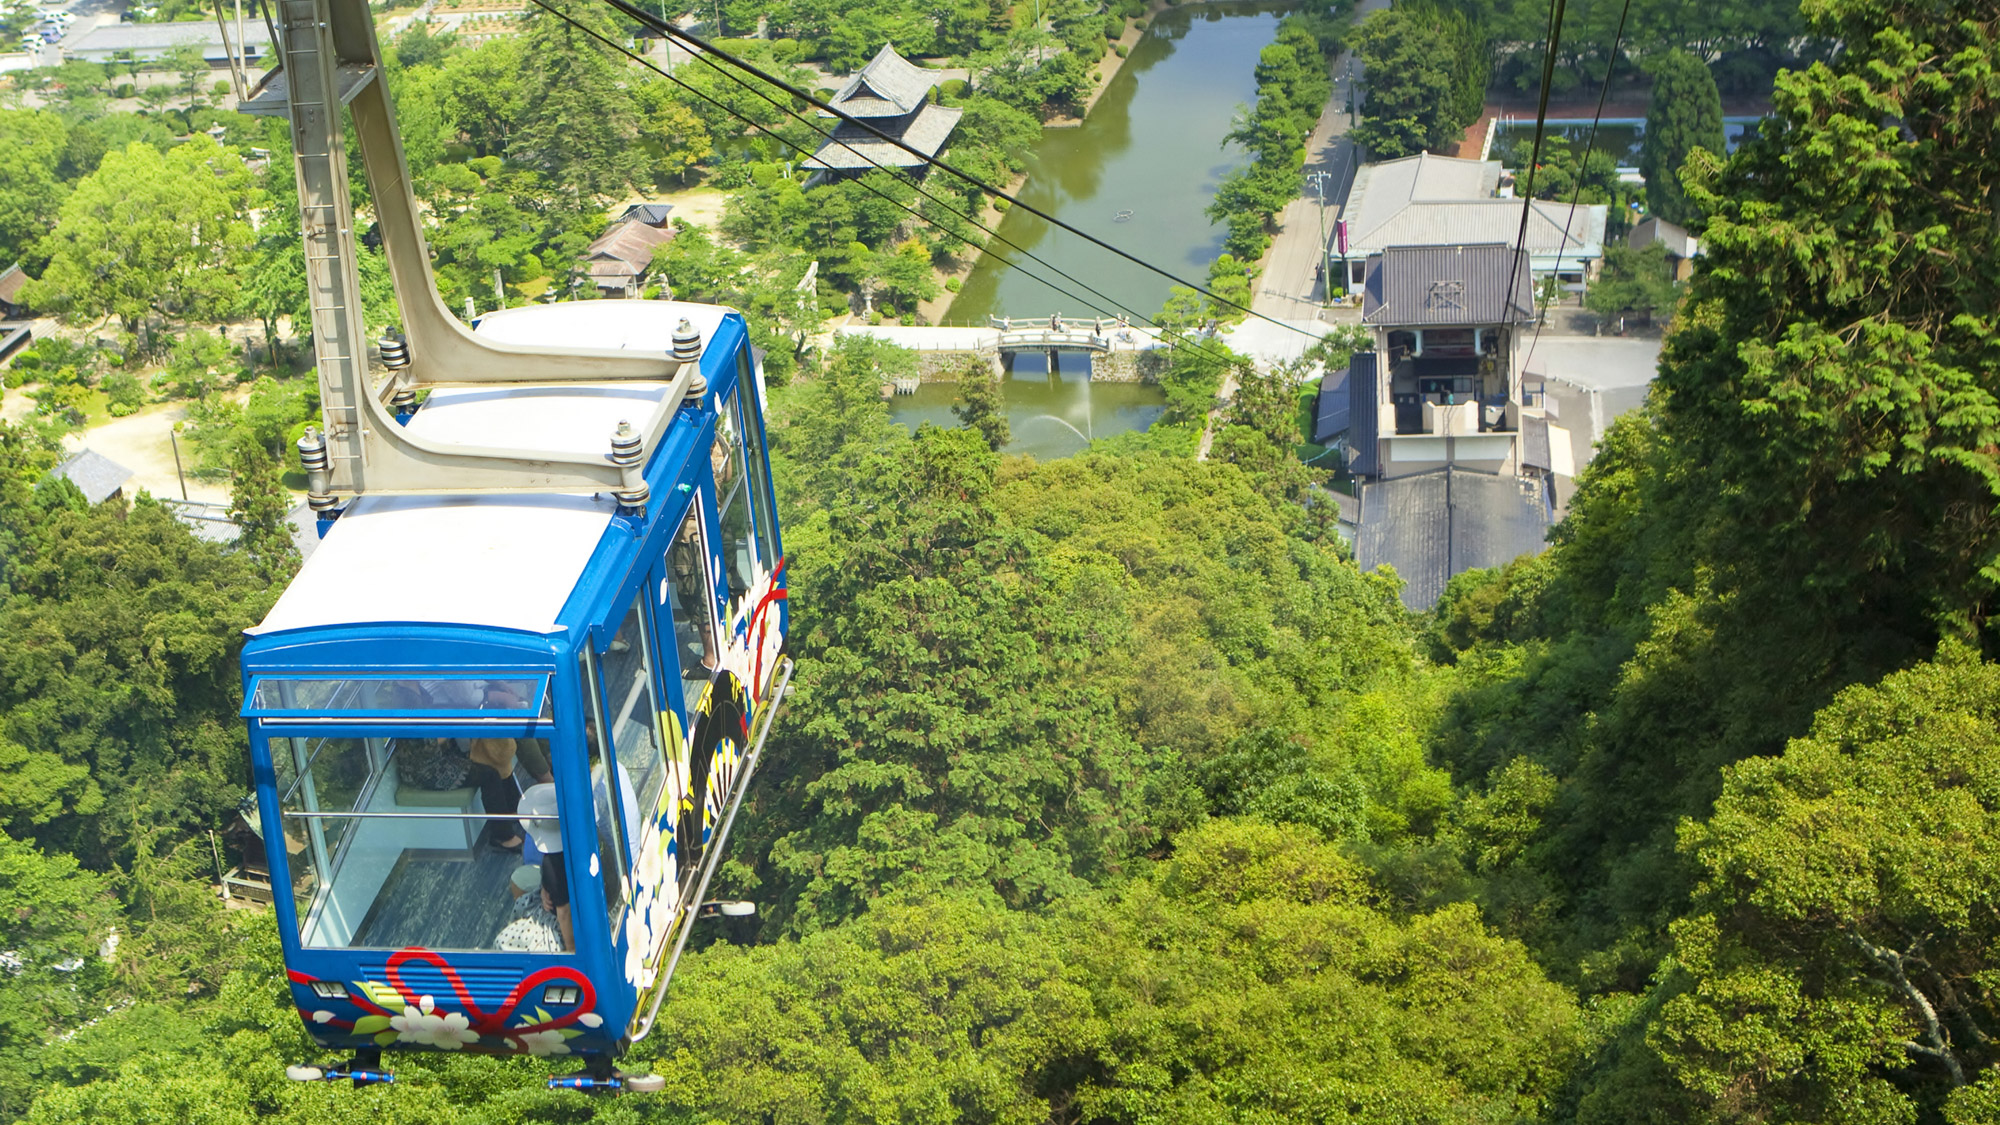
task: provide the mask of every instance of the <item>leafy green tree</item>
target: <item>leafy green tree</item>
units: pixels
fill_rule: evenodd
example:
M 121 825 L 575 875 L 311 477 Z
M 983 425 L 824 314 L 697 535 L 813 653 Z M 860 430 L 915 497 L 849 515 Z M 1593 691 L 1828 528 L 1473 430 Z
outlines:
M 531 94 L 525 83 L 530 47 L 527 36 L 504 36 L 447 55 L 443 67 L 442 89 L 444 109 L 442 128 L 446 136 L 463 136 L 479 157 L 508 155 L 524 119 Z M 590 66 L 572 62 L 571 66 Z
M 1303 365 L 1284 365 L 1267 371 L 1246 363 L 1235 368 L 1237 385 L 1211 453 L 1222 462 L 1234 464 L 1249 474 L 1259 490 L 1279 499 L 1298 501 L 1314 478 L 1314 472 L 1300 461 L 1297 451 L 1302 438 L 1298 404 Z
M 200 46 L 192 43 L 181 43 L 168 48 L 162 60 L 166 68 L 176 73 L 180 80 L 178 93 L 192 103 L 198 96 L 206 80 L 212 72 Z
M 398 65 L 405 69 L 438 66 L 457 44 L 457 34 L 449 29 L 433 33 L 429 19 L 418 19 L 411 21 L 394 42 L 394 54 Z
M 936 297 L 939 291 L 929 253 L 920 240 L 910 239 L 895 247 L 894 251 L 875 255 L 869 276 L 880 289 L 883 300 L 913 315 L 918 302 Z
M 1735 561 L 1755 554 L 1757 570 L 1817 589 L 1843 618 L 1853 612 L 1893 629 L 1989 636 L 2000 535 L 1980 522 L 1961 524 L 1948 513 L 1991 505 L 2000 480 L 1986 465 L 2000 393 L 1989 358 L 2000 330 L 1990 316 L 1962 314 L 2000 303 L 2000 280 L 1989 270 L 1961 271 L 1939 258 L 1991 245 L 1991 224 L 1951 202 L 2000 192 L 2000 168 L 1990 144 L 1972 133 L 1978 85 L 1963 65 L 1996 57 L 1994 45 L 1953 20 L 1973 8 L 1952 7 L 1922 16 L 1904 8 L 1814 11 L 1816 30 L 1857 45 L 1837 63 L 1784 76 L 1775 99 L 1783 129 L 1747 143 L 1721 173 L 1703 157 L 1694 199 L 1711 217 L 1703 244 L 1709 266 L 1694 279 L 1684 328 L 1669 340 L 1662 364 L 1665 433 L 1714 480 L 1727 483 L 1718 547 L 1728 549 L 1733 581 L 1753 577 Z M 1853 127 L 1863 101 L 1896 101 L 1906 122 Z M 1808 264 L 1795 256 L 1807 244 L 1818 248 Z
M 673 239 L 655 248 L 653 262 L 655 272 L 667 280 L 680 300 L 721 302 L 747 266 L 744 254 L 718 244 L 705 228 L 675 219 Z
M 0 946 L 4 946 L 0 968 L 0 1114 L 11 1120 L 24 1113 L 42 1081 L 33 1060 L 50 1039 L 102 1012 L 97 1001 L 109 983 L 110 969 L 98 955 L 99 945 L 112 931 L 119 907 L 104 876 L 82 869 L 71 856 L 46 853 L 27 843 L 0 832 Z M 0 757 L 9 745 L 0 738 Z
M 879 388 L 893 379 L 917 374 L 915 353 L 870 337 L 842 336 L 835 341 L 820 377 L 806 386 L 782 411 L 772 434 L 773 446 L 783 454 L 774 470 L 784 479 L 778 492 L 784 518 L 826 505 L 852 484 L 865 462 L 888 454 L 902 441 L 902 431 L 891 422 Z
M 235 354 L 227 338 L 203 329 L 195 329 L 180 337 L 173 346 L 166 369 L 156 380 L 162 389 L 175 397 L 202 401 L 226 385 L 234 385 L 240 372 Z
M 1684 51 L 1673 51 L 1648 62 L 1653 81 L 1639 168 L 1646 181 L 1648 206 L 1656 214 L 1679 225 L 1699 230 L 1702 211 L 1688 198 L 1679 176 L 1691 153 L 1698 148 L 1718 157 L 1726 151 L 1720 96 L 1707 65 Z
M 1463 132 L 1480 114 L 1492 64 L 1485 32 L 1462 12 L 1427 3 L 1409 3 L 1371 13 L 1357 28 L 1353 45 L 1367 66 L 1368 82 L 1358 121 L 1351 135 L 1377 159 L 1391 159 L 1456 144 Z
M 1209 301 L 1208 312 L 1211 319 L 1222 322 L 1232 322 L 1246 316 L 1253 299 L 1251 280 L 1254 259 L 1240 260 L 1232 253 L 1223 253 L 1210 266 L 1208 277 L 1208 288 L 1212 296 Z
M 893 896 L 853 923 L 769 948 L 706 950 L 685 969 L 676 1050 L 654 1064 L 668 1080 L 675 1111 L 727 1121 L 891 1116 L 904 1121 L 1342 1120 L 1369 1123 L 1534 1118 L 1549 1102 L 1582 1043 L 1575 999 L 1542 978 L 1520 947 L 1489 935 L 1463 905 L 1400 921 L 1373 908 L 1363 870 L 1308 832 L 1243 821 L 1217 821 L 1186 834 L 1172 859 L 1117 891 L 1080 896 L 1053 912 L 1008 912 L 976 896 Z
M 290 494 L 279 481 L 281 464 L 257 442 L 242 442 L 235 460 L 230 516 L 240 530 L 239 543 L 261 570 L 277 579 L 288 578 L 298 565 L 299 557 L 288 515 L 294 505 Z
M 10 264 L 26 256 L 31 247 L 51 230 L 67 189 L 57 172 L 67 145 L 68 131 L 60 117 L 50 112 L 0 109 L 0 259 Z
M 521 284 L 552 276 L 560 292 L 567 292 L 576 276 L 576 258 L 604 226 L 604 211 L 589 199 L 558 189 L 540 172 L 508 165 L 497 157 L 479 157 L 464 163 L 440 166 L 425 180 L 425 194 L 432 207 L 429 239 L 436 256 L 435 269 L 440 292 L 449 305 L 457 306 L 470 294 L 482 307 L 500 299 L 493 289 L 496 270 L 504 286 L 517 292 Z
M 685 186 L 693 168 L 713 154 L 713 142 L 706 123 L 667 83 L 645 82 L 633 87 L 633 93 L 640 114 L 642 134 L 657 176 Z
M 956 378 L 958 400 L 952 406 L 952 412 L 962 425 L 980 434 L 990 450 L 998 452 L 1011 441 L 1011 431 L 1003 392 L 997 375 L 983 359 L 971 359 L 963 364 Z
M 29 286 L 29 300 L 77 322 L 114 314 L 138 339 L 142 353 L 155 347 L 154 318 L 215 322 L 235 306 L 239 282 L 234 265 L 253 238 L 245 216 L 254 190 L 240 159 L 201 135 L 163 154 L 140 142 L 106 156 L 96 171 L 81 180 L 60 210 L 56 231 L 45 241 L 51 261 L 39 282 Z
M 567 20 L 536 10 L 527 17 L 524 36 L 528 56 L 538 61 L 522 75 L 520 125 L 508 144 L 508 157 L 544 172 L 558 189 L 588 198 L 618 195 L 643 174 L 639 111 L 623 80 L 624 59 Z M 614 38 L 620 34 L 599 8 L 573 4 L 565 15 Z
M 1655 242 L 1637 250 L 1615 245 L 1606 248 L 1603 268 L 1599 277 L 1585 293 L 1584 305 L 1602 321 L 1610 321 L 1630 311 L 1652 316 L 1671 311 L 1679 295 L 1680 286 L 1673 282 L 1664 244 Z
M 1676 961 L 1689 978 L 1665 1004 L 1652 1040 L 1697 1105 L 1714 1117 L 1870 1122 L 1930 1117 L 1968 1098 L 1996 1061 L 1991 1030 L 2000 1016 L 1987 956 L 2000 934 L 1992 904 L 2000 898 L 1999 796 L 2000 668 L 1951 643 L 1937 661 L 1843 693 L 1783 755 L 1730 766 L 1712 817 L 1683 827 L 1681 845 L 1702 872 L 1693 912 L 1673 925 Z
M 1535 198 L 1568 203 L 1573 199 L 1582 204 L 1613 204 L 1623 208 L 1628 193 L 1620 181 L 1615 159 L 1608 153 L 1596 148 L 1580 153 L 1565 136 L 1546 136 L 1543 142 L 1540 164 L 1533 169 L 1532 192 Z M 1530 187 L 1526 164 L 1533 154 L 1532 140 L 1526 140 L 1510 146 L 1498 156 L 1514 171 L 1517 184 L 1525 191 Z
M 42 489 L 27 494 L 12 486 L 0 495 L 0 535 L 12 543 L 3 576 L 12 598 L 0 615 L 0 657 L 11 670 L 0 686 L 0 740 L 89 770 L 87 786 L 53 785 L 29 813 L 42 846 L 59 848 L 100 870 L 125 845 L 134 822 L 173 827 L 230 807 L 246 782 L 235 657 L 242 629 L 258 621 L 276 596 L 242 559 L 199 539 L 154 503 L 83 505 Z M 19 442 L 17 430 L 0 448 L 14 462 Z
M 120 371 L 109 374 L 104 378 L 102 386 L 106 397 L 109 412 L 113 417 L 127 416 L 135 412 L 147 402 L 146 389 L 140 379 L 132 373 Z

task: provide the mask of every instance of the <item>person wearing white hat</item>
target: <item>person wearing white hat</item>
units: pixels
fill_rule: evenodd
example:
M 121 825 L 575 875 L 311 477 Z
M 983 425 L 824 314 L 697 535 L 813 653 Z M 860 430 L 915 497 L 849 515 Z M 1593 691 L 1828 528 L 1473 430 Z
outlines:
M 528 832 L 536 849 L 542 853 L 540 891 L 543 903 L 556 916 L 564 951 L 572 951 L 575 947 L 570 905 L 569 883 L 562 853 L 563 847 L 559 821 L 553 819 L 557 814 L 556 787 L 550 783 L 541 783 L 530 787 L 521 794 L 518 809 L 522 825 Z

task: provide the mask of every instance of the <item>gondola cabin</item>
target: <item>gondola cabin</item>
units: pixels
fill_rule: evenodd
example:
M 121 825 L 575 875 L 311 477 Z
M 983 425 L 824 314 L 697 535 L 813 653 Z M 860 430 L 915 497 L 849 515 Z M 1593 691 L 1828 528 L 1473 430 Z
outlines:
M 316 1042 L 369 1061 L 381 1047 L 611 1058 L 650 1028 L 674 939 L 692 919 L 699 871 L 721 851 L 715 835 L 740 780 L 742 757 L 772 691 L 785 631 L 782 554 L 764 442 L 763 398 L 741 316 L 721 308 L 661 301 L 597 301 L 501 311 L 479 322 L 476 337 L 495 346 L 589 347 L 641 355 L 687 355 L 689 330 L 700 337 L 698 379 L 434 388 L 399 419 L 408 438 L 444 447 L 507 447 L 519 457 L 605 455 L 607 438 L 651 417 L 657 422 L 640 489 L 386 494 L 356 492 L 247 645 L 241 659 L 258 809 L 293 1000 Z

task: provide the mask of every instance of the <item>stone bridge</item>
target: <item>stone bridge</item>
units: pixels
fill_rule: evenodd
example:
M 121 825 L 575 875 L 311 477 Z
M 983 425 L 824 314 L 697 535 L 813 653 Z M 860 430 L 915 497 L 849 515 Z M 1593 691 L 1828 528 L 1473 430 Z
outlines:
M 989 327 L 998 331 L 996 350 L 1002 353 L 1035 350 L 1078 350 L 1100 353 L 1112 350 L 1115 332 L 1124 331 L 1128 341 L 1134 338 L 1128 326 L 1098 318 L 1083 320 L 1058 316 L 1045 318 L 1021 319 L 1006 317 L 989 317 Z

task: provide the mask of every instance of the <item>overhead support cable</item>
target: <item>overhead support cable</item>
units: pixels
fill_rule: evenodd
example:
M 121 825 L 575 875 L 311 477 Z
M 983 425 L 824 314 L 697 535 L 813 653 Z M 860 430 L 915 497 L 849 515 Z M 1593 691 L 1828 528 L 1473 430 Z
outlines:
M 639 24 L 681 42 L 701 54 L 709 55 L 837 118 L 917 158 L 921 166 L 938 168 L 975 188 L 1039 218 L 1098 247 L 1146 269 L 1174 283 L 1196 291 L 1219 304 L 1316 340 L 1321 336 L 1231 300 L 1075 226 L 938 157 L 923 151 L 859 118 L 708 41 L 648 13 L 625 0 L 601 0 Z
M 1584 176 L 1607 102 L 1608 95 L 1631 5 L 1631 0 L 1625 0 L 1612 44 L 1605 77 L 1600 88 L 1600 94 L 1586 141 L 1579 159 L 1577 181 L 1573 189 L 1563 233 L 1563 240 L 1558 249 L 1555 272 L 1559 278 L 1562 258 L 1566 249 L 1583 188 Z M 1532 359 L 1545 325 L 1543 318 L 1538 317 L 1534 336 L 1528 353 L 1522 364 L 1523 372 Z
M 1511 317 L 1512 301 L 1521 267 L 1525 263 L 1527 230 L 1534 200 L 1533 183 L 1539 165 L 1544 137 L 1556 54 L 1567 0 L 1551 0 L 1532 153 L 1523 190 L 1523 206 L 1515 247 L 1515 268 L 1509 270 L 1506 297 L 1501 307 L 1503 317 Z

